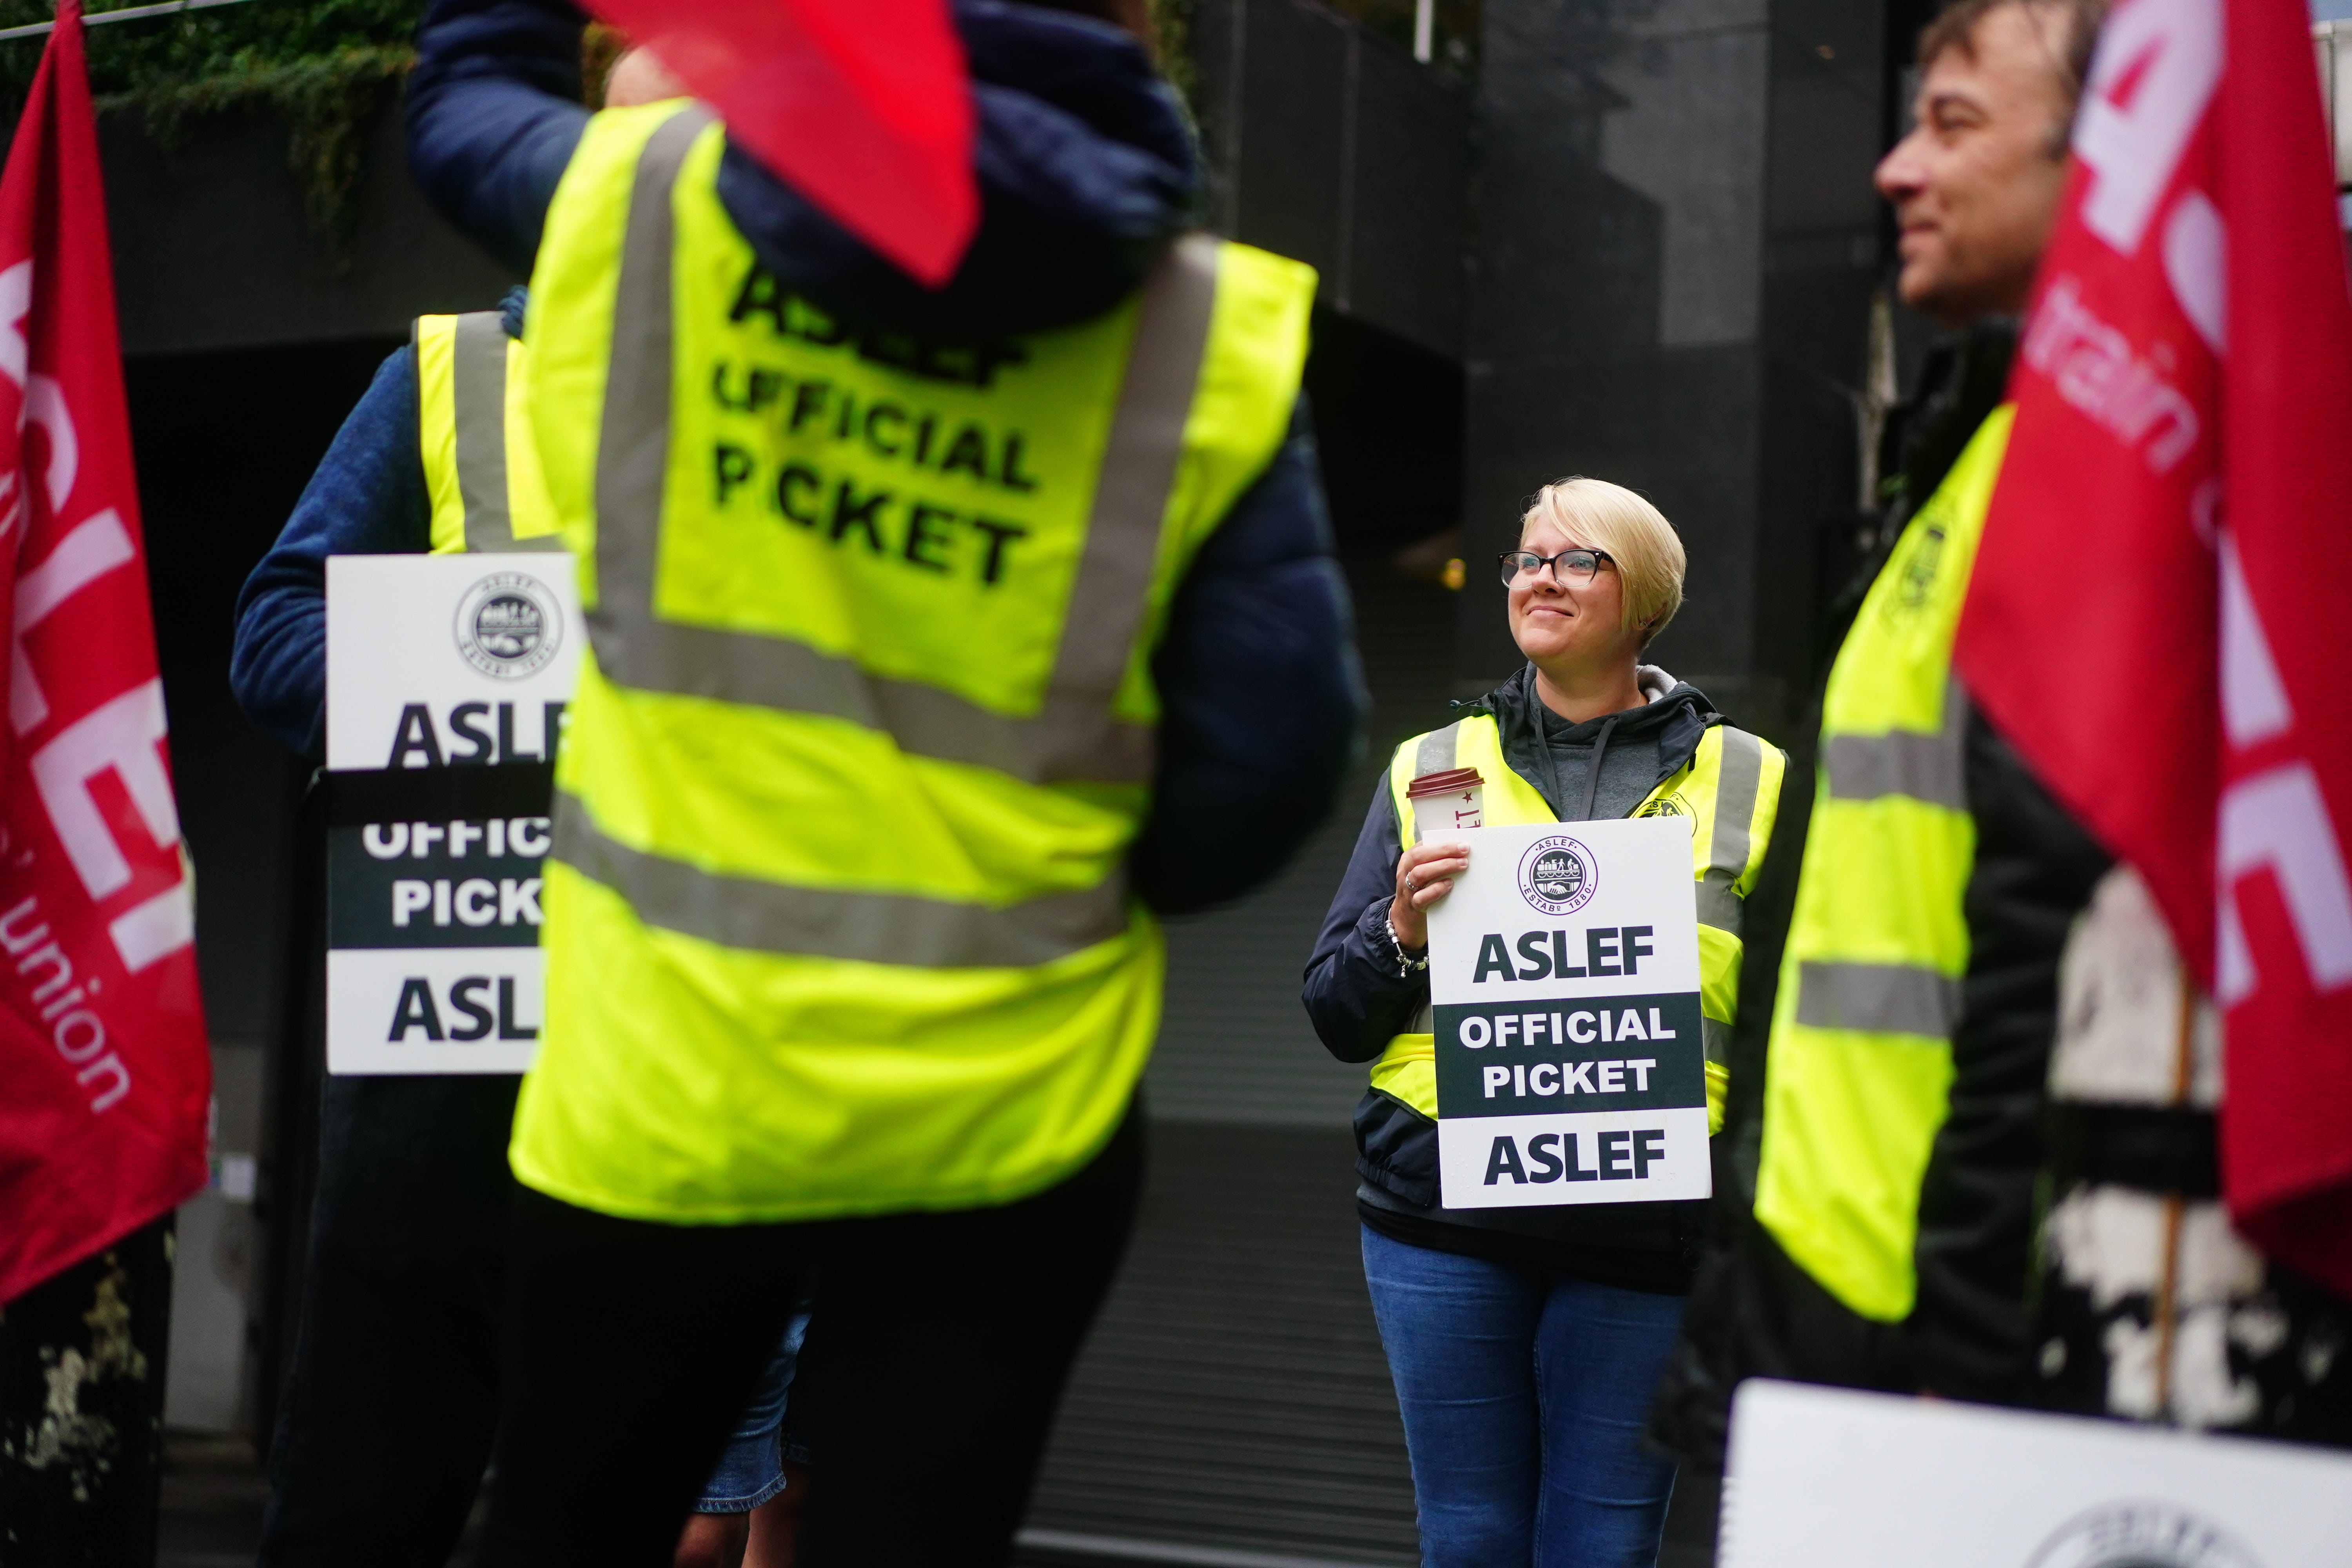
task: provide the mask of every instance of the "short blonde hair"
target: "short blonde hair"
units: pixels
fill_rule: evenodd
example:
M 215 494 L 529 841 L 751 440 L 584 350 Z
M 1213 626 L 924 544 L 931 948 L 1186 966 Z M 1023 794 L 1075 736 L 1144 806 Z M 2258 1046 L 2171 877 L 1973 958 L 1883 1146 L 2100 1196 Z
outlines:
M 1606 552 L 1620 572 L 1625 628 L 1643 627 L 1644 647 L 1669 623 L 1682 605 L 1686 553 L 1673 526 L 1649 500 L 1632 489 L 1598 479 L 1570 477 L 1545 486 L 1523 515 L 1518 534 L 1522 544 L 1535 524 L 1547 521 L 1581 542 Z

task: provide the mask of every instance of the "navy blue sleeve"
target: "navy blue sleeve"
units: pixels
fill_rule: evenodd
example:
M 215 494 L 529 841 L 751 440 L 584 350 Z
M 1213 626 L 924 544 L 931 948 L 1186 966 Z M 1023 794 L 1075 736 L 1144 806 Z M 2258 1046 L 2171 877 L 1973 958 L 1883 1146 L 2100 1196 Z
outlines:
M 1066 325 L 1106 311 L 1139 285 L 1175 238 L 1195 224 L 1205 178 L 1181 101 L 1155 71 L 1147 51 L 1121 27 L 1039 6 L 958 0 L 954 11 L 971 76 L 974 114 L 972 166 L 982 201 L 980 222 L 951 279 L 936 289 L 916 283 L 738 146 L 730 144 L 719 172 L 719 195 L 757 255 L 786 284 L 856 322 L 919 335 L 1022 333 Z
M 411 172 L 433 208 L 520 277 L 532 268 L 548 205 L 590 116 L 581 100 L 580 39 L 585 18 L 565 0 L 434 0 L 420 26 L 405 104 Z
M 1133 290 L 1177 236 L 1193 223 L 1203 178 L 1183 111 L 1137 40 L 1117 26 L 1039 8 L 961 0 L 954 11 L 971 75 L 975 116 L 973 165 L 982 203 L 979 227 L 952 279 L 938 289 L 917 284 L 788 184 L 730 144 L 719 174 L 719 198 L 761 262 L 791 287 L 856 320 L 887 330 L 952 336 L 1040 331 L 1097 315 Z M 433 0 L 420 26 L 406 108 L 410 168 L 430 205 L 518 274 L 530 270 L 550 202 L 590 115 L 580 100 L 579 41 L 583 17 L 567 0 Z
M 1387 913 L 1395 892 L 1396 866 L 1401 858 L 1400 835 L 1386 770 L 1379 776 L 1367 816 L 1304 973 L 1302 1000 L 1319 1039 L 1340 1061 L 1361 1062 L 1378 1056 L 1392 1037 L 1406 1030 L 1430 994 L 1426 969 L 1401 975 L 1396 951 L 1388 932 Z
M 1236 898 L 1270 879 L 1323 818 L 1356 745 L 1367 702 L 1355 653 L 1349 597 L 1333 552 L 1312 435 L 1302 396 L 1287 440 L 1272 464 L 1205 542 L 1179 591 L 1153 670 L 1161 699 L 1160 756 L 1152 809 L 1131 852 L 1130 868 L 1139 894 L 1159 913 L 1185 913 Z
M 413 349 L 404 346 L 388 357 L 331 443 L 277 542 L 251 574 L 239 595 L 230 673 L 234 692 L 247 716 L 293 749 L 315 761 L 322 757 L 325 681 L 325 562 L 332 554 L 422 552 L 429 548 L 430 513 L 419 447 L 417 380 Z

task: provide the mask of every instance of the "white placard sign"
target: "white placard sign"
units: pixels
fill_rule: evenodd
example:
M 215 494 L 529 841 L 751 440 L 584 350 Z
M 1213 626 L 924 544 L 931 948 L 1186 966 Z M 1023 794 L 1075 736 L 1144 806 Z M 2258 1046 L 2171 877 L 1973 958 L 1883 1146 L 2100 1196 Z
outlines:
M 1661 817 L 1477 828 L 1460 837 L 1472 848 L 1468 870 L 1430 914 L 1430 945 L 1442 1203 L 1454 1208 L 1701 1199 L 1711 1194 L 1690 818 Z
M 1756 1380 L 1741 1384 L 1734 1403 L 1717 1558 L 1723 1568 L 2343 1568 L 2352 1562 L 2352 1456 L 2341 1452 L 1888 1394 Z
M 333 1074 L 512 1073 L 529 1067 L 541 1018 L 541 866 L 549 847 L 552 759 L 584 636 L 570 556 L 551 553 L 337 556 L 328 562 L 329 946 L 327 984 L 327 1064 Z

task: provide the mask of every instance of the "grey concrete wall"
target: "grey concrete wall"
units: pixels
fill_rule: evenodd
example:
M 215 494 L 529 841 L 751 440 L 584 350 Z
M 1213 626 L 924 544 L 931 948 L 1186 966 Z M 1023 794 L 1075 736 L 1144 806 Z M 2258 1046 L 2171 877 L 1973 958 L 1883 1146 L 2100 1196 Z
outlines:
M 1449 73 L 1418 64 L 1394 45 L 1310 0 L 1202 0 L 1191 25 L 1198 70 L 1197 113 L 1215 183 L 1211 219 L 1221 233 L 1311 263 L 1320 273 L 1319 300 L 1331 309 L 1450 358 L 1461 353 L 1465 227 L 1471 152 L 1469 92 Z
M 1312 0 L 1202 0 L 1192 25 L 1199 73 L 1198 117 L 1216 181 L 1210 221 L 1223 232 L 1317 266 L 1320 303 L 1450 358 L 1460 354 L 1470 136 L 1468 88 Z M 397 335 L 420 312 L 478 308 L 511 280 L 427 210 L 406 174 L 396 106 L 388 100 L 370 122 L 351 243 L 339 247 L 311 226 L 286 158 L 286 127 L 267 112 L 198 119 L 174 147 L 160 145 L 134 113 L 110 114 L 100 127 L 126 353 L 136 355 Z
M 1624 7 L 1612 21 L 1622 39 L 1593 63 L 1598 74 L 1622 100 L 1602 116 L 1600 161 L 1604 170 L 1658 204 L 1662 221 L 1657 342 L 1667 349 L 1746 345 L 1757 337 L 1768 103 L 1762 89 L 1767 51 L 1765 0 L 1661 0 L 1654 5 Z
M 1322 304 L 1450 358 L 1461 353 L 1466 205 L 1471 152 L 1469 89 L 1312 0 L 1202 0 L 1192 26 L 1199 68 L 1198 116 L 1216 181 L 1211 221 L 1223 232 L 1317 266 Z M 370 121 L 351 241 L 341 247 L 312 227 L 286 161 L 286 127 L 264 112 L 194 120 L 176 146 L 162 146 L 133 113 L 110 114 L 100 126 L 126 354 L 137 355 L 399 335 L 420 312 L 480 308 L 513 281 L 429 212 L 406 174 L 396 107 L 388 100 Z
M 274 115 L 257 112 L 194 120 L 176 146 L 160 145 L 135 113 L 109 114 L 100 132 L 124 353 L 133 356 L 404 335 L 416 314 L 483 308 L 495 302 L 512 280 L 430 212 L 407 174 L 396 104 L 388 100 L 369 121 L 350 244 L 340 247 L 307 219 L 298 179 L 286 165 L 286 125 Z
M 164 1417 L 166 1426 L 179 1430 L 231 1431 L 245 1429 L 250 1425 L 247 1317 L 260 1230 L 255 1209 L 254 1161 L 259 1146 L 265 1053 L 259 1046 L 215 1044 L 215 1154 L 224 1166 L 224 1182 L 195 1195 L 179 1210 Z

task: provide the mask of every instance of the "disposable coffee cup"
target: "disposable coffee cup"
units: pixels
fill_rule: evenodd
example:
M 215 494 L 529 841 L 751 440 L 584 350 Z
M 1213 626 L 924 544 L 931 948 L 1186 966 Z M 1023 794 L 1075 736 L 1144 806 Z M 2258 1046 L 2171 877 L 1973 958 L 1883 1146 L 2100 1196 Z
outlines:
M 1416 843 L 1483 826 L 1483 778 L 1475 767 L 1467 767 L 1423 775 L 1410 782 L 1406 794 L 1413 812 Z

